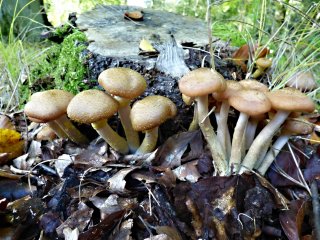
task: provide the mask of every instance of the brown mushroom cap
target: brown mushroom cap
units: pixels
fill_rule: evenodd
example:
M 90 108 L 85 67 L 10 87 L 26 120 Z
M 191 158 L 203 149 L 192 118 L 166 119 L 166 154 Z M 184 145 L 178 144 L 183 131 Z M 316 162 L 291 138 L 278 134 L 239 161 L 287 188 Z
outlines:
M 133 106 L 131 111 L 130 116 L 132 123 L 132 125 L 135 131 L 143 131 L 151 129 L 156 127 L 160 125 L 168 119 L 172 118 L 176 115 L 177 109 L 175 104 L 171 100 L 167 98 L 162 96 L 155 95 L 153 96 L 149 96 L 139 101 L 135 102 Z
M 244 90 L 240 90 L 237 94 L 230 97 L 229 100 L 230 105 L 232 106 L 239 111 L 247 114 L 251 116 L 254 116 L 262 114 L 268 112 L 271 108 L 271 104 L 267 96 L 263 93 L 255 90 L 245 89 Z
M 252 79 L 247 79 L 239 81 L 239 83 L 243 88 L 248 89 L 255 90 L 259 91 L 264 92 L 264 93 L 269 91 L 268 87 L 264 84 L 256 80 Z
M 302 71 L 304 72 L 298 72 L 292 75 L 289 79 L 286 84 L 286 86 L 291 87 L 298 89 L 302 91 L 311 91 L 317 88 L 318 86 L 317 82 L 315 80 L 313 75 L 311 71 L 305 71 L 307 72 Z
M 256 61 L 256 65 L 264 69 L 270 67 L 272 65 L 272 61 L 270 59 L 266 58 L 258 58 Z
M 27 116 L 32 119 L 36 119 L 40 122 L 48 122 L 56 119 L 66 113 L 66 110 L 69 103 L 74 96 L 72 93 L 62 90 L 52 89 L 54 90 L 49 90 L 35 93 L 31 97 L 29 102 L 25 106 L 24 110 Z
M 230 80 L 226 80 L 226 88 L 225 90 L 220 92 L 216 92 L 212 93 L 212 96 L 218 101 L 222 101 L 227 100 L 230 96 L 234 94 L 238 91 L 242 89 L 243 89 L 243 87 L 238 81 Z
M 125 98 L 130 99 L 137 97 L 143 93 L 147 86 L 146 81 L 141 74 L 131 69 L 127 68 L 120 67 L 118 68 L 111 68 L 104 71 L 99 75 L 98 80 L 99 84 L 109 93 L 117 96 Z
M 266 93 L 271 103 L 273 109 L 278 110 L 288 111 L 309 112 L 313 112 L 315 108 L 315 104 L 313 102 L 310 98 L 300 91 L 294 88 L 287 87 L 279 90 L 273 91 Z
M 188 73 L 179 80 L 179 86 L 180 92 L 188 96 L 192 97 L 203 96 L 218 91 L 224 91 L 226 88 L 226 82 L 222 75 L 212 69 L 208 68 L 199 68 Z
M 283 125 L 281 131 L 282 134 L 296 135 L 300 135 L 300 134 L 304 135 L 312 133 L 314 129 L 314 125 L 313 125 L 305 120 L 301 119 L 288 119 Z
M 95 90 L 86 90 L 78 94 L 73 98 L 68 106 L 67 111 L 68 116 L 73 120 L 82 123 L 90 124 L 96 122 L 100 120 L 107 119 L 116 113 L 118 109 L 118 102 L 110 96 L 103 91 Z

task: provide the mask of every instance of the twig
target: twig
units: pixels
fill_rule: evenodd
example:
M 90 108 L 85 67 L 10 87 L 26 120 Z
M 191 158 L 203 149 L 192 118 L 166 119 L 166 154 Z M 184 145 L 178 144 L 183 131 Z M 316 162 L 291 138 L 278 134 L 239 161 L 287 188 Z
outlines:
M 314 218 L 314 223 L 315 239 L 320 239 L 320 209 L 319 196 L 317 184 L 316 180 L 314 180 L 311 184 L 310 188 L 311 188 L 313 210 Z

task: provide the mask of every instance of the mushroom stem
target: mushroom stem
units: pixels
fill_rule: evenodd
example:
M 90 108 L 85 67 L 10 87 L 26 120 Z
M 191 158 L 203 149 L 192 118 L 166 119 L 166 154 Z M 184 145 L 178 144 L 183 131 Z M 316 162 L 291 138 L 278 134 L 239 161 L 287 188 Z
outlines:
M 235 128 L 232 140 L 231 154 L 229 164 L 229 168 L 232 169 L 232 173 L 237 173 L 240 167 L 242 156 L 243 143 L 243 139 L 248 120 L 249 116 L 248 114 L 242 112 L 241 111 L 236 125 Z
M 100 120 L 91 124 L 92 126 L 98 133 L 112 148 L 121 153 L 124 154 L 128 153 L 129 149 L 128 145 L 125 139 L 118 135 L 109 125 L 106 120 Z
M 265 175 L 266 172 L 278 154 L 279 154 L 281 150 L 288 141 L 290 137 L 290 135 L 280 135 L 269 150 L 265 157 L 264 158 L 261 164 L 258 168 L 258 172 L 262 175 Z
M 262 75 L 264 73 L 265 69 L 258 66 L 254 73 L 252 74 L 252 78 L 255 79 Z
M 258 124 L 258 120 L 252 119 L 250 120 L 249 120 L 246 128 L 245 137 L 245 149 L 249 149 L 254 139 L 256 131 Z
M 245 172 L 247 170 L 252 170 L 256 162 L 261 156 L 263 157 L 266 153 L 268 149 L 265 145 L 268 145 L 272 139 L 272 138 L 276 132 L 284 122 L 290 113 L 290 111 L 285 111 L 281 110 L 276 113 L 276 114 L 272 120 L 267 124 L 257 136 L 253 142 L 241 165 L 240 172 L 241 173 Z
M 138 132 L 133 129 L 132 124 L 130 120 L 130 113 L 131 109 L 130 105 L 125 105 L 127 106 L 120 107 L 118 110 L 118 114 L 124 130 L 129 148 L 130 152 L 134 152 L 139 148 L 140 144 L 139 136 Z
M 89 142 L 87 138 L 76 128 L 66 115 L 67 114 L 63 114 L 62 116 L 55 120 L 56 122 L 60 127 L 67 135 L 73 142 L 80 144 L 85 144 Z
M 148 130 L 145 131 L 145 136 L 143 141 L 140 146 L 136 152 L 136 154 L 143 154 L 152 152 L 155 148 L 157 143 L 158 135 L 158 127 L 155 127 L 155 128 Z
M 217 130 L 217 136 L 221 144 L 221 146 L 223 150 L 225 153 L 227 160 L 230 156 L 231 150 L 231 146 L 230 135 L 227 123 L 230 106 L 228 102 L 229 101 L 223 101 L 221 105 L 219 116 L 219 117 L 217 120 L 218 125 Z
M 46 123 L 55 133 L 59 138 L 68 138 L 67 134 L 63 131 L 63 129 L 59 126 L 57 122 L 53 121 L 48 122 Z
M 194 104 L 194 112 L 192 121 L 189 126 L 188 131 L 193 131 L 198 129 L 199 125 L 198 119 L 197 106 L 198 105 Z
M 222 176 L 226 175 L 227 170 L 227 166 L 226 157 L 219 142 L 211 124 L 208 116 L 208 99 L 207 95 L 203 96 L 200 96 L 195 98 L 197 105 L 198 113 L 199 125 L 202 132 L 206 141 L 207 141 L 213 160 L 213 164 L 215 168 L 218 175 Z

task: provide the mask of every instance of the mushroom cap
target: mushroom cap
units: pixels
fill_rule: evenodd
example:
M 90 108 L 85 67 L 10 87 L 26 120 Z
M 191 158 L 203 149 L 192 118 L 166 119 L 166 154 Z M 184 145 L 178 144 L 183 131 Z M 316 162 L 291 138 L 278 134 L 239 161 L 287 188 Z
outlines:
M 314 125 L 303 119 L 302 119 L 296 118 L 298 119 L 290 119 L 286 120 L 284 124 L 281 129 L 281 133 L 283 134 L 298 135 L 304 135 L 312 133 L 314 129 Z
M 268 68 L 272 65 L 272 61 L 270 59 L 266 58 L 258 58 L 256 61 L 256 65 L 264 69 L 267 68 Z
M 24 111 L 27 116 L 31 119 L 36 119 L 40 122 L 48 122 L 56 119 L 66 113 L 68 104 L 74 96 L 72 93 L 63 90 L 53 89 L 54 90 L 49 90 L 35 93 L 31 96 L 30 100 L 25 106 Z
M 271 108 L 271 104 L 267 96 L 263 93 L 255 90 L 246 89 L 238 91 L 236 95 L 234 95 L 229 98 L 229 104 L 239 111 L 247 114 L 250 116 L 254 116 L 262 114 L 268 112 Z
M 68 117 L 75 121 L 88 124 L 96 122 L 100 120 L 107 119 L 116 113 L 118 109 L 118 102 L 109 95 L 102 91 L 98 90 L 86 90 L 79 93 L 73 98 L 68 106 L 67 111 Z
M 264 84 L 256 80 L 252 79 L 247 79 L 239 81 L 239 83 L 243 88 L 248 89 L 260 91 L 265 93 L 269 91 L 268 87 Z
M 212 93 L 212 96 L 218 101 L 223 101 L 227 100 L 230 96 L 235 94 L 238 91 L 242 89 L 243 89 L 243 87 L 238 81 L 232 80 L 226 80 L 226 88 L 225 90 L 220 92 L 216 92 Z
M 318 86 L 317 82 L 315 80 L 313 75 L 311 71 L 301 71 L 303 72 L 298 72 L 292 75 L 289 79 L 286 84 L 286 86 L 291 87 L 298 89 L 302 91 L 311 91 L 317 88 Z
M 180 92 L 187 96 L 192 97 L 202 96 L 210 94 L 214 92 L 224 91 L 226 88 L 226 82 L 222 75 L 212 69 L 208 68 L 199 68 L 188 73 L 179 80 L 179 86 Z
M 133 104 L 130 116 L 133 128 L 136 131 L 143 131 L 151 129 L 156 127 L 160 125 L 168 119 L 172 118 L 176 115 L 177 111 L 176 105 L 169 99 L 165 97 L 157 95 L 148 96 L 143 99 L 138 101 Z
M 129 99 L 135 98 L 142 94 L 146 88 L 147 84 L 146 81 L 141 74 L 133 70 L 128 68 L 119 67 L 117 68 L 110 68 L 104 71 L 99 75 L 98 80 L 99 84 L 109 93 L 113 95 Z
M 266 93 L 271 103 L 273 109 L 278 110 L 288 111 L 309 112 L 313 112 L 315 108 L 315 105 L 311 99 L 306 95 L 300 91 L 294 88 L 287 87 L 282 89 L 277 90 Z

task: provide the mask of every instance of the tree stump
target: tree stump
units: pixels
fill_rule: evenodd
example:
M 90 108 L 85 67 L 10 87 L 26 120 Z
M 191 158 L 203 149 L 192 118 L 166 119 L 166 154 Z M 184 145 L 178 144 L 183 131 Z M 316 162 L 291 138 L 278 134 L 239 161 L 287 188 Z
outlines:
M 202 20 L 162 11 L 147 9 L 142 10 L 134 7 L 124 6 L 98 6 L 98 7 L 79 16 L 76 22 L 78 28 L 84 31 L 89 41 L 88 49 L 91 57 L 88 61 L 88 66 L 91 79 L 97 79 L 98 75 L 104 70 L 111 67 L 128 67 L 139 72 L 146 78 L 148 86 L 147 89 L 142 97 L 150 95 L 160 95 L 168 97 L 177 104 L 178 112 L 177 117 L 165 124 L 160 132 L 165 139 L 175 133 L 179 131 L 187 129 L 192 119 L 193 114 L 192 107 L 186 106 L 183 102 L 178 87 L 179 74 L 175 76 L 167 72 L 161 72 L 156 68 L 157 62 L 161 55 L 161 50 L 166 49 L 165 44 L 169 46 L 173 36 L 177 44 L 177 54 L 185 66 L 187 71 L 200 67 L 204 57 L 207 56 L 204 62 L 205 66 L 209 66 L 210 58 L 206 50 L 208 43 L 208 37 L 207 24 Z M 142 55 L 139 46 L 142 39 L 149 41 L 160 53 L 159 57 L 152 55 Z M 143 15 L 143 19 L 138 22 L 124 16 L 126 14 L 134 11 L 141 11 Z M 168 65 L 176 66 L 170 52 L 169 56 L 163 58 L 173 62 Z M 231 77 L 231 73 L 224 68 L 221 73 L 226 77 Z M 226 43 L 217 40 L 214 46 L 225 47 Z M 227 67 L 227 63 L 220 63 L 221 65 Z

